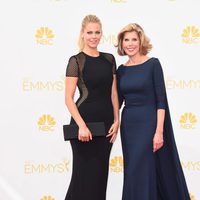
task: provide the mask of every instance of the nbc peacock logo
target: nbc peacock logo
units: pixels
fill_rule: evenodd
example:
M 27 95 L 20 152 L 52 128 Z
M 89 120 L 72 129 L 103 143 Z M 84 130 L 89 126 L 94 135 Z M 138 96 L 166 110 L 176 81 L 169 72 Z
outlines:
M 190 200 L 196 200 L 196 199 L 193 194 L 190 193 Z
M 127 3 L 127 0 L 111 0 L 111 3 Z
M 40 200 L 54 200 L 56 199 L 51 196 L 42 196 L 44 197 L 40 198 Z
M 200 33 L 198 28 L 194 26 L 186 26 L 188 27 L 184 28 L 182 34 L 181 33 L 182 38 L 182 42 L 188 44 L 195 44 L 200 42 Z
M 47 27 L 39 27 L 41 28 L 37 29 L 35 36 L 36 37 L 36 41 L 38 44 L 45 45 L 52 45 L 53 43 L 53 39 L 55 36 L 53 33 L 53 31 Z
M 54 131 L 54 126 L 55 128 L 56 123 L 55 119 L 49 114 L 44 114 L 39 118 L 38 123 L 39 129 L 40 131 L 49 132 Z
M 118 173 L 123 172 L 123 157 L 121 156 L 117 156 L 113 157 L 110 161 L 110 170 L 111 172 L 115 172 Z
M 65 2 L 69 0 L 51 0 L 49 1 L 56 2 Z
M 179 120 L 181 128 L 188 129 L 194 129 L 197 122 L 197 119 L 195 115 L 190 112 L 188 112 L 184 113 L 182 116 L 181 114 L 180 121 Z

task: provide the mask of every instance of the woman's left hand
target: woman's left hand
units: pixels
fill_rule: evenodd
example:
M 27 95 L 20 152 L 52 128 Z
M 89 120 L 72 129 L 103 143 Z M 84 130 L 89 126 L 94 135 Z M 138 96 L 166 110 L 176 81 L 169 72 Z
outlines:
M 153 139 L 153 152 L 155 152 L 160 149 L 163 145 L 164 143 L 163 136 L 163 132 L 156 132 Z
M 114 122 L 111 126 L 111 128 L 110 128 L 108 133 L 110 133 L 105 137 L 110 137 L 111 136 L 110 142 L 113 143 L 114 143 L 115 139 L 116 139 L 119 126 L 119 122 L 118 121 Z

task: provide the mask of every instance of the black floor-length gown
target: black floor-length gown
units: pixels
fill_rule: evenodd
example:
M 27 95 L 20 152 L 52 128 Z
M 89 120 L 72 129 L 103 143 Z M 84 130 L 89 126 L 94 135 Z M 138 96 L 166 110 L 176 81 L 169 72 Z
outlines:
M 100 52 L 99 57 L 93 57 L 88 55 L 81 51 L 80 53 L 70 58 L 69 61 L 66 72 L 66 76 L 73 77 L 78 77 L 78 81 L 77 85 L 79 89 L 80 96 L 76 103 L 80 114 L 85 122 L 104 122 L 106 127 L 107 133 L 114 120 L 113 109 L 111 98 L 111 93 L 113 78 L 113 76 L 116 72 L 116 65 L 114 57 L 110 54 Z M 109 165 L 109 158 L 112 145 L 109 141 L 111 138 L 101 137 L 93 137 L 93 140 L 89 142 L 84 142 L 76 140 L 70 140 L 73 154 L 73 168 L 71 180 L 65 200 L 105 200 Z M 71 124 L 75 123 L 72 117 Z
M 122 200 L 188 200 L 190 199 L 184 176 L 180 162 L 174 138 L 173 130 L 169 112 L 162 68 L 158 59 L 156 58 L 151 58 L 144 63 L 132 66 L 128 66 L 120 65 L 117 71 L 118 91 L 121 105 L 124 100 L 125 104 L 122 112 L 121 129 L 121 136 L 124 161 L 124 180 Z M 153 138 L 156 130 L 157 120 L 157 109 L 165 109 L 164 134 L 164 146 L 154 154 L 153 152 Z

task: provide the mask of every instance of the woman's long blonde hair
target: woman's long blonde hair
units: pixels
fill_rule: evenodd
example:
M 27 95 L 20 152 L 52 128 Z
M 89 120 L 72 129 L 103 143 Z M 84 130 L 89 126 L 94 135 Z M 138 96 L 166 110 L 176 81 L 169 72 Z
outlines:
M 82 51 L 84 47 L 85 43 L 84 45 L 84 41 L 82 37 L 82 34 L 85 28 L 88 23 L 98 23 L 102 29 L 102 25 L 100 19 L 95 15 L 88 15 L 86 16 L 85 16 L 82 22 L 81 29 L 78 42 L 79 50 Z

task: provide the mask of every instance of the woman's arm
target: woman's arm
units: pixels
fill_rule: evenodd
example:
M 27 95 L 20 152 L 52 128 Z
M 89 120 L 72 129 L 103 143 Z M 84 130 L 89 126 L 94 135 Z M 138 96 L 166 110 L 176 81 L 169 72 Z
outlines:
M 112 92 L 111 96 L 113 108 L 114 114 L 114 122 L 119 122 L 119 104 L 118 99 L 117 88 L 117 84 L 116 75 L 113 75 L 113 81 L 112 88 Z
M 165 114 L 165 110 L 163 109 L 158 109 L 157 112 L 157 124 L 156 131 L 154 135 L 153 142 L 153 152 L 155 152 L 163 146 L 163 141 L 164 143 L 163 136 L 163 130 L 164 124 Z
M 165 109 L 158 109 L 157 112 L 157 122 L 156 133 L 163 134 L 164 121 L 165 117 Z
M 121 91 L 120 88 L 120 78 L 121 80 L 120 75 L 120 67 L 119 67 L 116 74 L 117 74 L 117 90 L 118 94 L 119 108 L 120 109 L 122 105 L 124 100 L 124 96 L 123 96 Z
M 114 121 L 110 129 L 109 130 L 109 135 L 108 133 L 107 137 L 112 136 L 110 140 L 110 142 L 114 143 L 113 142 L 115 141 L 117 135 L 119 124 L 119 106 L 117 90 L 117 83 L 116 76 L 114 73 L 113 78 L 112 88 L 111 97 L 113 107 Z
M 154 86 L 156 98 L 157 116 L 157 124 L 155 134 L 153 140 L 153 152 L 157 151 L 159 149 L 163 146 L 163 132 L 165 116 L 166 102 L 166 91 L 165 87 L 163 71 L 160 63 L 158 59 L 155 60 L 153 78 L 154 82 Z
M 79 112 L 75 103 L 74 102 L 74 96 L 78 79 L 78 77 L 66 77 L 65 84 L 65 102 L 68 109 L 71 115 L 75 121 L 76 123 L 79 127 L 79 134 L 78 139 L 82 141 L 88 141 L 92 139 L 92 136 L 84 121 Z

